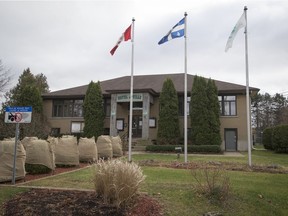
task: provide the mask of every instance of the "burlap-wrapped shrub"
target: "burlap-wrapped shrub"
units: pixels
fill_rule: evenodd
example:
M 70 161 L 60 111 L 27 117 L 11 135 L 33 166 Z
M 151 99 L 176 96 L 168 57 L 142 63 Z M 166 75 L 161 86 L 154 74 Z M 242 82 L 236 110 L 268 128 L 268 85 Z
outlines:
M 98 160 L 98 154 L 95 139 L 94 137 L 90 138 L 84 138 L 80 137 L 78 145 L 79 151 L 79 160 L 85 162 L 93 162 Z
M 13 172 L 14 156 L 15 140 L 14 138 L 14 141 L 0 141 L 0 182 L 3 182 L 12 180 Z M 15 179 L 17 180 L 22 179 L 24 178 L 26 173 L 25 170 L 25 166 L 26 152 L 21 142 L 19 141 L 18 140 L 16 151 L 16 168 Z
M 26 158 L 25 166 L 27 172 L 35 174 L 38 173 L 47 173 L 55 169 L 55 162 L 54 149 L 52 146 L 52 144 L 45 140 L 36 139 L 32 137 L 30 140 L 29 137 L 26 137 L 22 140 L 25 140 Z
M 113 152 L 113 157 L 119 157 L 123 156 L 122 144 L 122 140 L 121 140 L 120 136 L 114 136 L 116 137 L 111 137 L 111 140 Z
M 104 135 L 98 136 L 96 144 L 98 153 L 98 158 L 106 159 L 111 158 L 113 157 L 113 153 L 111 140 L 110 136 Z
M 34 140 L 38 140 L 38 137 L 24 137 L 21 141 L 22 144 L 26 151 L 26 145 L 27 147 L 28 143 L 30 143 Z
M 57 142 L 56 140 L 55 149 L 55 164 L 58 165 L 67 165 L 72 166 L 79 165 L 79 152 L 77 142 L 77 138 L 73 136 L 62 136 L 60 139 L 59 137 Z

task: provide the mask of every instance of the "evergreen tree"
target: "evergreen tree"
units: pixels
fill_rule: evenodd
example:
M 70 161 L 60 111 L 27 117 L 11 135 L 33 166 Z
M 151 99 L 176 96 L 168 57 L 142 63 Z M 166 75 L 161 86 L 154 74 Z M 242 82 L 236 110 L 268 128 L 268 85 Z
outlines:
M 261 130 L 262 121 L 261 123 L 262 116 L 261 105 L 263 96 L 259 93 L 258 93 L 251 97 L 251 109 L 252 119 L 251 117 L 252 124 L 256 129 L 256 135 L 260 137 L 261 135 L 260 136 L 262 129 Z
M 288 110 L 288 100 L 282 95 L 278 93 L 277 93 L 273 96 L 267 93 L 264 94 L 258 93 L 257 94 L 251 97 L 252 117 L 252 123 L 253 125 L 256 129 L 256 142 L 261 142 L 262 138 L 262 132 L 267 128 L 275 126 L 282 124 L 288 124 L 288 114 L 287 116 Z
M 31 123 L 27 124 L 20 124 L 20 138 L 27 136 L 36 136 L 39 138 L 44 138 L 48 135 L 49 131 L 49 126 L 47 122 L 42 113 L 43 107 L 41 93 L 48 92 L 49 88 L 46 77 L 42 74 L 34 76 L 28 67 L 19 77 L 17 85 L 8 92 L 5 96 L 7 101 L 3 106 L 4 109 L 7 106 L 32 106 L 32 118 Z M 15 135 L 15 129 L 11 130 L 11 128 L 14 128 L 12 124 L 6 124 L 3 130 L 3 136 L 7 137 Z
M 207 94 L 209 106 L 208 113 L 209 134 L 208 140 L 210 145 L 221 145 L 220 123 L 220 107 L 218 97 L 218 92 L 217 87 L 214 81 L 214 80 L 209 79 L 207 85 Z
M 278 125 L 283 124 L 285 123 L 284 118 L 284 114 L 283 116 L 284 111 L 287 106 L 287 102 L 285 97 L 282 95 L 278 93 L 273 97 L 272 108 L 273 106 L 274 121 L 274 125 Z
M 43 107 L 42 98 L 40 94 L 38 89 L 34 86 L 25 86 L 19 95 L 19 97 L 17 103 L 18 106 L 32 106 L 33 110 L 33 112 L 42 113 Z
M 205 80 L 205 78 L 196 76 L 194 77 L 193 86 L 191 92 L 190 109 L 191 131 L 191 138 L 192 144 L 197 145 L 209 145 L 209 138 L 208 140 L 209 134 L 209 122 L 208 124 L 209 113 L 208 109 L 210 105 L 208 100 L 207 93 L 207 84 Z
M 19 104 L 19 98 L 24 89 L 28 86 L 31 87 L 36 87 L 38 90 L 40 94 L 49 92 L 49 86 L 47 82 L 47 78 L 43 74 L 39 74 L 35 76 L 32 74 L 29 68 L 25 69 L 18 79 L 18 81 L 17 85 L 8 92 L 5 97 L 6 97 L 7 103 L 6 105 L 11 106 L 15 106 Z
M 173 82 L 170 78 L 167 78 L 164 82 L 163 84 L 161 93 L 159 99 L 160 108 L 159 115 L 158 127 L 157 138 L 158 142 L 162 144 L 176 144 L 178 139 L 180 135 L 179 121 L 178 100 L 177 92 L 176 91 Z
M 94 136 L 96 140 L 98 138 L 97 137 L 103 134 L 104 128 L 104 121 L 105 115 L 104 111 L 103 98 L 100 83 L 101 82 L 95 83 L 92 80 L 88 86 L 88 88 L 85 97 L 83 107 L 83 111 L 85 124 L 84 129 L 84 136 L 90 138 Z
M 44 74 L 40 73 L 42 74 L 38 74 L 35 76 L 36 84 L 36 85 L 40 93 L 46 93 L 50 92 L 49 87 L 47 80 L 47 78 Z

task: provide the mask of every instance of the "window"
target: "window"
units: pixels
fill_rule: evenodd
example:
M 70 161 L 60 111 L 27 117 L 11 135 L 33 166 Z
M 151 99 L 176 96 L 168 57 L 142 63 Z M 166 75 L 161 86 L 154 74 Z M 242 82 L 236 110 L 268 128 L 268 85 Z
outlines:
M 220 107 L 220 115 L 223 116 L 233 116 L 237 115 L 236 102 L 236 96 L 226 96 L 222 95 L 224 96 L 218 96 L 219 103 Z
M 133 110 L 143 110 L 143 102 L 133 102 Z M 128 110 L 130 110 L 130 102 L 128 105 Z
M 73 117 L 82 117 L 83 115 L 83 100 L 76 100 L 74 101 L 73 112 Z
M 178 102 L 179 112 L 179 116 L 184 116 L 184 104 L 183 106 L 184 102 L 184 97 L 178 97 Z M 187 113 L 188 117 L 190 113 L 190 103 L 191 97 L 187 97 Z
M 64 117 L 72 117 L 73 115 L 73 100 L 64 100 L 64 110 L 63 108 L 64 113 Z
M 60 132 L 60 128 L 51 128 L 51 136 L 59 136 Z
M 71 125 L 71 133 L 79 133 L 83 132 L 84 126 L 84 122 L 72 122 Z
M 105 115 L 106 117 L 110 117 L 111 113 L 111 100 L 112 99 L 108 98 L 104 100 L 104 109 Z
M 53 111 L 52 116 L 55 117 L 83 117 L 83 100 L 82 100 L 76 99 L 78 100 L 53 100 Z

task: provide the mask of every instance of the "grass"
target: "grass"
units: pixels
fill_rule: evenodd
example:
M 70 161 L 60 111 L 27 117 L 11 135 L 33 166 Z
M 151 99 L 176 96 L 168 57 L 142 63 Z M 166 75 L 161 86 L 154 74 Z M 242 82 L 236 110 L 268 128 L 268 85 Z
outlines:
M 159 200 L 165 210 L 165 215 L 170 216 L 180 215 L 185 216 L 202 215 L 207 212 L 218 212 L 224 215 L 238 215 L 242 216 L 263 215 L 288 215 L 288 178 L 287 174 L 277 174 L 253 172 L 226 171 L 230 179 L 231 191 L 228 201 L 223 203 L 219 202 L 212 202 L 203 196 L 195 192 L 192 186 L 195 182 L 189 170 L 183 169 L 176 169 L 161 167 L 142 166 L 143 171 L 146 176 L 145 183 L 141 186 L 141 191 L 145 192 Z M 26 183 L 27 186 L 63 187 L 67 188 L 88 189 L 95 189 L 92 180 L 92 171 L 88 168 L 82 170 L 40 180 Z M 278 154 L 268 151 L 252 151 L 252 164 L 265 166 L 273 164 L 288 168 L 288 154 Z M 242 153 L 244 157 L 239 157 L 211 155 L 209 156 L 189 155 L 188 160 L 202 163 L 208 161 L 227 162 L 231 161 L 242 164 L 247 164 L 248 158 L 247 153 Z M 137 162 L 148 160 L 161 161 L 162 163 L 176 161 L 183 162 L 184 158 L 182 154 L 179 160 L 176 154 L 138 154 L 132 155 L 133 161 Z M 8 192 L 3 195 L 1 186 L 0 201 L 0 205 L 3 201 L 3 196 L 6 200 L 12 197 L 9 190 L 13 190 L 13 193 L 20 192 L 25 189 L 10 188 L 4 187 Z
M 214 204 L 210 202 L 204 197 L 195 193 L 192 188 L 191 184 L 193 180 L 188 170 L 176 170 L 168 168 L 150 167 L 143 167 L 144 172 L 147 176 L 143 190 L 147 190 L 149 194 L 159 198 L 167 211 L 166 215 L 201 215 L 206 212 L 220 212 L 226 215 L 288 215 L 288 188 L 284 186 L 287 185 L 287 175 L 281 174 L 254 173 L 250 172 L 245 173 L 241 172 L 231 171 L 227 173 L 230 178 L 232 189 L 232 193 L 228 201 L 223 204 Z
M 277 165 L 288 168 L 288 154 L 278 154 L 271 151 L 259 150 L 253 150 L 251 155 L 252 161 L 252 165 L 261 165 L 266 166 L 273 165 Z M 244 164 L 248 164 L 248 152 L 241 152 L 242 157 L 240 156 L 224 156 L 220 154 L 218 155 L 198 155 L 200 154 L 194 155 L 188 154 L 188 161 L 193 162 L 206 162 L 210 161 L 219 162 L 230 162 Z M 151 160 L 165 162 L 169 162 L 173 161 L 184 162 L 184 154 L 181 154 L 179 160 L 176 154 L 168 154 L 152 153 L 150 154 L 132 154 L 132 160 L 134 161 Z
M 276 164 L 284 167 L 288 167 L 288 154 L 281 154 L 273 152 L 274 151 L 253 150 L 252 153 L 252 164 L 269 165 L 274 165 Z M 244 154 L 246 159 L 248 160 L 248 154 L 247 152 L 241 154 Z
M 10 199 L 14 196 L 19 193 L 24 192 L 28 190 L 27 188 L 19 188 L 11 186 L 0 186 L 0 215 L 4 214 L 3 213 L 3 209 L 1 207 L 2 204 L 6 201 Z
M 27 186 L 37 186 L 41 187 L 43 186 L 47 187 L 64 188 L 86 189 L 90 189 L 92 190 L 94 189 L 94 185 L 93 180 L 92 171 L 90 167 L 86 167 L 88 168 L 85 168 L 80 171 L 70 172 L 70 173 L 53 176 L 46 178 L 42 180 L 38 180 L 25 183 L 24 185 Z

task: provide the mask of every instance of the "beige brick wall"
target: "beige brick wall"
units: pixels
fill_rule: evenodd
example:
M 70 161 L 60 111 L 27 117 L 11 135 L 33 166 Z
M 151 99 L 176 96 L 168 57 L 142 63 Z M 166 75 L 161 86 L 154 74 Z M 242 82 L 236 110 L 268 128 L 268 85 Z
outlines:
M 237 116 L 224 116 L 220 117 L 221 127 L 221 133 L 222 143 L 221 147 L 224 151 L 225 147 L 224 136 L 224 132 L 225 128 L 237 128 L 238 136 L 238 151 L 247 151 L 247 132 L 246 109 L 246 102 L 245 95 L 237 95 Z M 84 118 L 72 118 L 66 117 L 52 118 L 52 100 L 44 100 L 43 103 L 44 114 L 45 114 L 49 123 L 52 128 L 60 128 L 60 133 L 71 133 L 71 122 L 76 121 L 84 121 Z M 159 108 L 159 98 L 154 98 L 153 103 L 150 107 L 150 117 L 156 117 L 156 128 L 149 128 L 149 139 L 151 140 L 156 139 L 157 135 L 158 124 L 159 116 L 158 118 Z M 128 109 L 129 103 L 117 103 L 117 118 L 123 118 L 125 126 L 124 130 L 128 132 L 128 117 L 129 113 Z M 180 130 L 183 137 L 184 121 L 184 116 L 179 116 L 180 124 Z M 104 123 L 104 128 L 110 128 L 110 118 L 106 116 Z M 142 115 L 142 111 L 133 111 L 133 114 L 137 114 Z M 190 118 L 188 115 L 188 128 L 190 128 Z
M 237 95 L 237 115 L 235 116 L 224 116 L 220 117 L 221 127 L 221 133 L 222 143 L 221 147 L 224 151 L 225 148 L 224 137 L 224 129 L 227 128 L 237 128 L 238 138 L 238 150 L 241 151 L 247 151 L 247 126 L 246 103 L 246 99 L 245 95 Z

